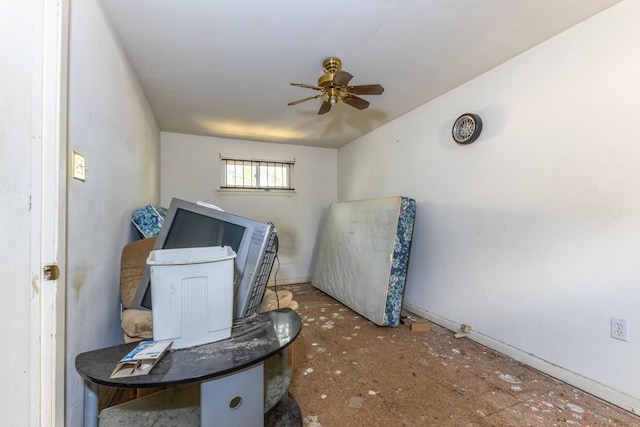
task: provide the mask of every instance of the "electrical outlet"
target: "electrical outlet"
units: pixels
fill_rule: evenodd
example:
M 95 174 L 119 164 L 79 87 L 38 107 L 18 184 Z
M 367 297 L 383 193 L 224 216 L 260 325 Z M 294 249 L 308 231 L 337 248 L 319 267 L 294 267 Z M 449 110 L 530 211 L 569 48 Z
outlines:
M 624 341 L 628 341 L 628 326 L 626 320 L 611 318 L 611 336 L 612 338 Z

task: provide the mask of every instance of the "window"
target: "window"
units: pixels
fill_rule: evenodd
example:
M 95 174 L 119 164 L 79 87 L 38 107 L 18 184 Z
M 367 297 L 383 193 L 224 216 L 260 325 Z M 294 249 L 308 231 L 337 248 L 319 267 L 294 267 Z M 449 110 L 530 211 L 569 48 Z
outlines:
M 228 158 L 221 158 L 222 166 L 222 189 L 242 189 L 265 190 L 294 190 L 293 183 L 293 169 L 295 161 L 273 161 L 232 159 Z

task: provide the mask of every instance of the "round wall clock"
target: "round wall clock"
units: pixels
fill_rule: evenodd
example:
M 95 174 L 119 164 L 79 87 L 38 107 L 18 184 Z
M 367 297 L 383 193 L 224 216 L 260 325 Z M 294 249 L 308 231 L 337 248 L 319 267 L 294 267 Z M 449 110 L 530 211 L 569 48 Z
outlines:
M 453 125 L 452 132 L 453 139 L 458 143 L 466 145 L 475 141 L 480 135 L 482 128 L 482 120 L 477 114 L 469 113 L 465 113 L 456 119 Z

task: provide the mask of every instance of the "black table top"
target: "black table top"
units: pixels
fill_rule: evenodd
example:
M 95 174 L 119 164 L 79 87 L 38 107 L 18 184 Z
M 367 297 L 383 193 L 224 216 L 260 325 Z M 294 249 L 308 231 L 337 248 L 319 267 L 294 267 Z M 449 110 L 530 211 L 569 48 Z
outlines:
M 190 348 L 168 351 L 147 375 L 113 379 L 109 378 L 118 361 L 138 344 L 130 343 L 82 353 L 75 358 L 76 369 L 83 378 L 94 383 L 113 387 L 130 388 L 163 387 L 210 379 L 246 368 L 263 360 L 289 345 L 299 334 L 301 327 L 301 319 L 295 311 L 287 308 L 281 310 L 262 313 L 234 322 L 231 338 Z

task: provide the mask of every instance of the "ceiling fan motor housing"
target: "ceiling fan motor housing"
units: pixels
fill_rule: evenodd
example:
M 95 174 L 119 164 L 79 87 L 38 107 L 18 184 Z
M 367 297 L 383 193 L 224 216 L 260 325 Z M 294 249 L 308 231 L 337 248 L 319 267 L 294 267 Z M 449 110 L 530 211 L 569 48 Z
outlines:
M 318 79 L 318 86 L 322 87 L 326 87 L 331 85 L 334 79 L 336 73 L 341 70 L 342 64 L 341 59 L 332 57 L 323 61 L 323 64 L 322 64 L 325 74 Z

